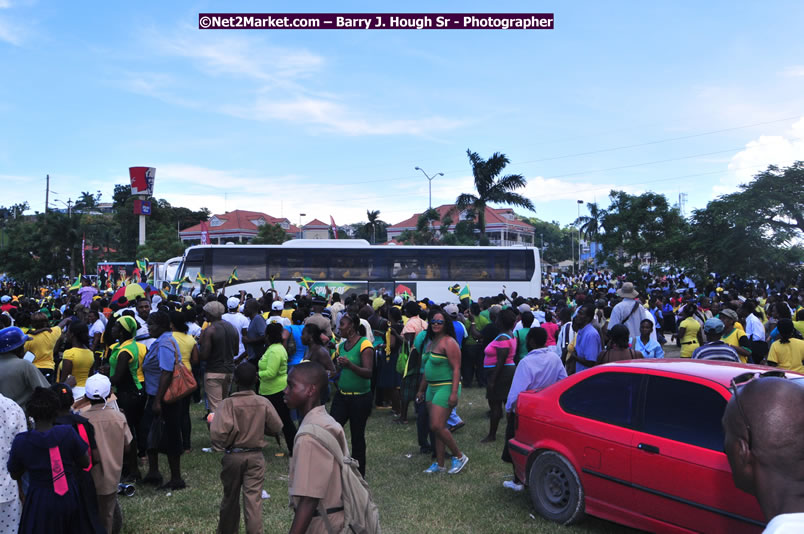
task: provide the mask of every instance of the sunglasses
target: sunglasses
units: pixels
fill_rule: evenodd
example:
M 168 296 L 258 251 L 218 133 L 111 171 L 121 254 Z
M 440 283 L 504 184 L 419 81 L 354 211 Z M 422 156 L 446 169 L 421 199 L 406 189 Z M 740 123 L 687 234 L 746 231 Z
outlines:
M 446 322 L 443 320 L 439 320 L 433 319 L 435 320 L 431 320 L 429 324 L 434 325 L 442 325 Z
M 748 436 L 748 448 L 751 449 L 752 439 L 751 429 L 746 415 L 738 395 L 739 390 L 738 386 L 743 386 L 749 382 L 758 379 L 769 377 L 786 378 L 786 373 L 782 370 L 772 370 L 765 372 L 749 372 L 738 375 L 732 378 L 730 388 L 741 416 L 745 424 Z

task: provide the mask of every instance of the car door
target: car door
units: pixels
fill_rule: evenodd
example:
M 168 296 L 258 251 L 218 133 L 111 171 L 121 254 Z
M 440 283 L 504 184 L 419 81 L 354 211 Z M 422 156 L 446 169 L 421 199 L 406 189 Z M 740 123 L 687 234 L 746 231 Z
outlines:
M 635 494 L 634 505 L 640 513 L 671 524 L 702 532 L 760 532 L 765 522 L 755 499 L 734 486 L 728 461 L 723 450 L 723 433 L 721 421 L 727 402 L 728 391 L 714 382 L 689 380 L 667 376 L 648 376 L 642 412 L 632 439 L 632 477 Z
M 583 485 L 588 509 L 626 509 L 632 504 L 633 492 L 631 486 L 631 446 L 637 413 L 637 403 L 643 379 L 642 373 L 607 371 L 598 373 L 589 372 L 589 376 L 564 392 L 560 399 L 560 406 L 569 416 L 562 418 L 562 430 L 556 430 L 554 437 L 570 450 Z

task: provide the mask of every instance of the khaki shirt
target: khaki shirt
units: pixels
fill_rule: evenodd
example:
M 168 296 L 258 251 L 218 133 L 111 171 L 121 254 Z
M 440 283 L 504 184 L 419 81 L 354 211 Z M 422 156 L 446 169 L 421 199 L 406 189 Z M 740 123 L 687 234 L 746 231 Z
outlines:
M 98 495 L 108 495 L 117 493 L 123 462 L 125 448 L 133 439 L 125 417 L 122 413 L 109 406 L 104 409 L 104 404 L 94 404 L 81 414 L 87 418 L 94 428 L 97 447 L 100 458 L 100 462 L 94 464 L 90 472 Z
M 341 468 L 326 447 L 310 435 L 299 435 L 294 446 L 294 453 L 290 460 L 289 477 L 289 493 L 292 507 L 296 507 L 299 501 L 298 497 L 309 497 L 321 499 L 325 509 L 343 507 L 341 473 Z M 322 427 L 332 433 L 339 443 L 344 454 L 349 454 L 343 429 L 326 411 L 323 406 L 319 406 L 307 413 L 301 424 L 312 423 Z M 307 531 L 308 534 L 326 534 L 327 530 L 321 518 L 314 516 Z M 344 523 L 343 511 L 327 515 L 335 532 L 340 532 Z
M 222 450 L 235 447 L 240 448 L 263 448 L 266 444 L 264 435 L 275 435 L 282 429 L 283 423 L 270 401 L 249 390 L 234 393 L 219 404 L 210 427 L 210 435 L 213 446 L 217 449 Z
M 319 328 L 329 339 L 332 335 L 332 331 L 330 319 L 328 319 L 321 314 L 315 314 L 308 317 L 303 321 L 305 325 L 311 323 L 319 327 Z

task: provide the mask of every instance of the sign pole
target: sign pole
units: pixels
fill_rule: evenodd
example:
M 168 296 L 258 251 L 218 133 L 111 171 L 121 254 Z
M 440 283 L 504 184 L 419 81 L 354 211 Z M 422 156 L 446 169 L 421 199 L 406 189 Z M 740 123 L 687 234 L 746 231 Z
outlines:
M 146 241 L 146 215 L 139 215 L 139 245 L 144 245 Z

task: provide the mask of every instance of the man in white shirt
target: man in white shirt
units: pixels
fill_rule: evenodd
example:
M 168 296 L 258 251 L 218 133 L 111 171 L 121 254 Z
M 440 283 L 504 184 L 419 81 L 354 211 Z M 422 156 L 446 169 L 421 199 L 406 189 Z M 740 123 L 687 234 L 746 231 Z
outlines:
M 282 324 L 284 326 L 289 326 L 292 324 L 290 320 L 286 318 L 281 315 L 284 309 L 284 305 L 282 301 L 277 300 L 272 302 L 270 311 L 268 317 L 265 318 L 266 322 L 266 325 L 275 322 Z
M 232 296 L 227 301 L 228 312 L 222 316 L 222 319 L 232 325 L 238 333 L 239 346 L 238 351 L 238 356 L 242 355 L 245 351 L 245 347 L 242 341 L 243 336 L 248 335 L 247 332 L 250 322 L 243 314 L 238 311 L 240 304 L 240 298 Z
M 0 526 L 3 532 L 17 532 L 22 510 L 22 504 L 19 497 L 17 482 L 12 479 L 7 469 L 7 462 L 14 437 L 18 434 L 27 430 L 25 415 L 21 407 L 14 401 L 0 394 Z
M 785 378 L 760 376 L 748 382 L 730 399 L 722 420 L 725 434 L 724 449 L 728 459 L 735 485 L 740 489 L 755 496 L 768 522 L 763 534 L 790 534 L 804 531 L 804 433 L 800 432 L 804 425 L 804 411 L 790 408 L 804 405 L 804 386 Z

